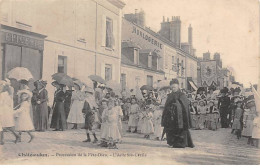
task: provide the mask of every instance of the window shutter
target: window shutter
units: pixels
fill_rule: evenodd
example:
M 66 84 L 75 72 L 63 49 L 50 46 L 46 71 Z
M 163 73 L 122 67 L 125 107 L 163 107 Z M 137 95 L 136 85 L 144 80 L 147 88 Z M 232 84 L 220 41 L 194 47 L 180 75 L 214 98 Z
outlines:
M 106 17 L 104 14 L 102 17 L 102 46 L 106 46 Z
M 104 80 L 105 78 L 105 63 L 103 62 L 101 62 L 101 76 Z
M 113 20 L 113 42 L 112 45 L 114 50 L 117 46 L 117 44 L 118 40 L 117 42 L 118 31 L 118 27 L 117 20 Z

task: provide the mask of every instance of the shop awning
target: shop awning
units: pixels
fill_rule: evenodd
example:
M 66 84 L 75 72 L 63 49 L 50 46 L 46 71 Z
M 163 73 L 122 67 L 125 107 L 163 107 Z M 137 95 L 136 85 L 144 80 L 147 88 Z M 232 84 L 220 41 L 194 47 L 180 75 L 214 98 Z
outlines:
M 192 88 L 196 91 L 198 88 L 193 81 L 189 81 L 190 84 Z

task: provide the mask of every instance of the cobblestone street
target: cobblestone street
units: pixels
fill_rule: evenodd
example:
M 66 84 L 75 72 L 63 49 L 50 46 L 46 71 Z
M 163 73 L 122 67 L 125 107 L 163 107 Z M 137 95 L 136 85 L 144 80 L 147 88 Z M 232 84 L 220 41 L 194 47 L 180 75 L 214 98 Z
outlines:
M 110 163 L 117 164 L 259 164 L 260 157 L 259 152 L 260 150 L 247 144 L 247 139 L 245 138 L 238 140 L 235 135 L 230 134 L 231 129 L 219 129 L 218 131 L 200 130 L 199 131 L 191 130 L 191 132 L 195 146 L 195 148 L 175 149 L 167 147 L 166 141 L 145 140 L 142 135 L 125 133 L 122 143 L 118 144 L 118 149 L 107 149 L 99 147 L 95 144 L 81 142 L 86 138 L 84 129 L 78 130 L 68 130 L 64 132 L 56 132 L 52 131 L 42 132 L 36 132 L 34 141 L 31 143 L 26 143 L 29 139 L 28 134 L 23 134 L 22 142 L 17 144 L 13 143 L 14 138 L 10 133 L 6 133 L 5 140 L 6 142 L 4 146 L 1 146 L 3 154 L 1 154 L 1 164 L 31 164 L 35 163 L 40 164 L 69 164 L 73 161 L 73 164 L 106 164 Z M 30 154 L 34 155 L 36 154 L 39 156 L 25 156 Z

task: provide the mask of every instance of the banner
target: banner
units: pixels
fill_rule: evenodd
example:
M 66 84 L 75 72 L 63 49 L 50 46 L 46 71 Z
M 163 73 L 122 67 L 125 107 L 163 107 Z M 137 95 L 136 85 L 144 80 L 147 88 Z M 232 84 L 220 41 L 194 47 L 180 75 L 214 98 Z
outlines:
M 207 86 L 210 86 L 213 82 L 217 83 L 217 68 L 216 70 L 217 66 L 216 61 L 202 61 L 201 64 L 201 76 L 202 84 L 206 83 Z

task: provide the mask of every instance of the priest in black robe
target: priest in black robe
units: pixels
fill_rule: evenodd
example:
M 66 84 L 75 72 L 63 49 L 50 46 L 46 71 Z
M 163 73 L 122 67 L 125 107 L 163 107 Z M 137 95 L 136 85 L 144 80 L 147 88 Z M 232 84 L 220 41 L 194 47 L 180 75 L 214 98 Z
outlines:
M 174 148 L 176 148 L 194 147 L 194 146 L 189 129 L 191 125 L 191 120 L 189 108 L 189 101 L 184 93 L 183 94 L 179 88 L 179 83 L 177 79 L 173 79 L 170 83 L 170 85 L 172 89 L 172 91 L 168 96 L 166 101 L 164 110 L 162 116 L 162 121 L 161 123 L 164 128 L 164 132 L 166 133 L 167 140 L 167 144 Z

